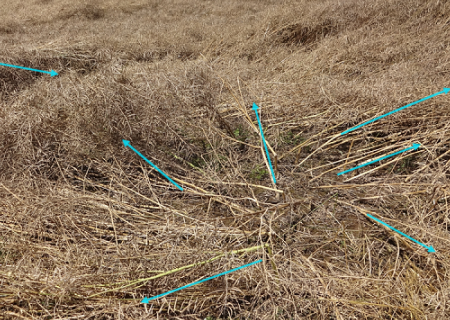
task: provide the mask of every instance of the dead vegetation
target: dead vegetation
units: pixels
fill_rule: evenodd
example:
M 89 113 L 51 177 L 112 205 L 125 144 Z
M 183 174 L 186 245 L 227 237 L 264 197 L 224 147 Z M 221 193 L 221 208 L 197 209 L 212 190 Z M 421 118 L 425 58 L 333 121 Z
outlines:
M 59 72 L 58 78 L 0 66 L 0 313 L 3 319 L 343 319 L 448 319 L 450 315 L 448 197 L 449 141 L 448 94 L 439 96 L 341 137 L 341 131 L 448 87 L 450 3 L 399 0 L 351 1 L 167 1 L 96 1 L 88 4 L 60 1 L 6 1 L 0 16 L 0 62 Z M 147 305 L 140 304 L 143 297 L 150 297 L 259 259 L 262 263 L 157 300 Z M 257 102 L 278 182 L 272 184 L 251 103 Z M 423 147 L 340 177 L 336 173 L 409 146 L 418 142 Z M 121 143 L 124 138 L 184 188 L 182 193 Z M 435 254 L 366 218 L 368 212 L 419 241 L 437 249 Z

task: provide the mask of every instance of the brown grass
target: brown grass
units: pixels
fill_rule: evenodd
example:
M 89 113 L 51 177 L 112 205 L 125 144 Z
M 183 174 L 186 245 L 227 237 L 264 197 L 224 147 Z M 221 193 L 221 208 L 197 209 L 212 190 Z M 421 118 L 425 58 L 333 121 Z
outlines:
M 36 0 L 5 0 L 0 15 L 0 62 L 59 72 L 58 78 L 0 66 L 0 319 L 446 319 L 450 318 L 449 186 L 449 96 L 441 95 L 341 137 L 339 133 L 353 126 L 441 90 L 448 84 L 450 4 L 444 1 L 401 0 L 201 1 L 172 0 L 96 1 L 91 2 Z M 263 258 L 262 263 L 142 305 L 140 300 L 251 262 Z M 272 183 L 251 104 L 258 103 L 266 139 L 276 168 L 277 184 Z M 412 145 L 419 142 L 423 147 L 340 177 L 335 173 Z M 184 188 L 181 193 L 123 144 L 124 138 Z M 436 248 L 435 254 L 368 219 L 368 212 L 421 242 Z

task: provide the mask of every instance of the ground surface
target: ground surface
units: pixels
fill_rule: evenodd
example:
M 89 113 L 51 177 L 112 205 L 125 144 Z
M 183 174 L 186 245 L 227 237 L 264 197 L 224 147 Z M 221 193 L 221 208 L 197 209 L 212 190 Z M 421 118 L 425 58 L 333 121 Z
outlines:
M 342 136 L 344 130 L 450 87 L 450 3 L 443 1 L 403 0 L 264 1 L 140 0 L 133 1 L 3 0 L 0 15 L 0 62 L 60 73 L 57 77 L 0 66 L 0 314 L 3 319 L 377 319 L 450 319 L 449 187 L 450 145 L 449 127 L 450 95 L 442 94 Z M 261 263 L 142 305 L 141 300 L 260 259 Z M 273 185 L 252 105 L 257 103 L 277 181 Z M 341 176 L 336 173 L 409 147 L 414 143 L 422 144 L 419 148 Z M 181 192 L 121 142 L 125 139 L 184 188 Z M 368 213 L 433 249 L 435 253 L 368 218 Z

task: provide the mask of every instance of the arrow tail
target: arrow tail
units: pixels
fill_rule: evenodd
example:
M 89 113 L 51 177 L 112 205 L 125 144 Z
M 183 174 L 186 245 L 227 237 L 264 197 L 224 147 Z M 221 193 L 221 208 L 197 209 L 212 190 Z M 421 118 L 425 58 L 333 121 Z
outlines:
M 257 109 L 254 109 L 258 123 L 262 140 L 266 154 L 268 162 L 269 162 L 269 166 L 273 180 L 274 183 L 276 183 L 276 180 L 270 157 L 263 132 L 262 125 L 258 114 Z
M 0 63 L 1 66 L 10 67 L 20 69 L 31 71 L 38 72 L 40 73 L 51 74 L 51 72 L 42 70 L 34 69 L 21 66 L 12 65 L 8 64 Z
M 337 175 L 339 176 L 347 173 L 361 168 L 369 165 L 380 161 L 394 156 L 399 154 L 403 153 L 412 149 L 414 149 L 414 147 L 409 147 L 405 149 L 404 149 L 386 156 L 384 156 L 369 162 L 358 166 L 344 171 L 338 173 Z
M 442 91 L 441 91 L 421 99 L 406 105 L 400 108 L 396 109 L 378 117 L 368 121 L 364 123 L 349 129 L 341 133 L 341 135 L 343 135 L 350 132 L 358 129 L 368 124 L 372 123 L 385 117 L 412 106 L 424 101 L 441 94 L 447 92 L 444 90 Z
M 366 214 L 367 216 L 381 224 L 398 233 L 402 235 L 412 241 L 418 244 L 427 249 L 431 249 L 429 247 L 415 239 L 398 230 L 384 222 L 380 220 L 369 214 Z
M 128 147 L 134 151 L 137 154 L 148 163 L 162 175 L 170 182 L 176 186 L 179 190 L 183 191 L 183 188 L 180 186 L 169 177 L 161 170 L 149 160 L 137 150 L 131 145 L 128 145 Z
M 168 291 L 162 294 L 149 298 L 145 298 L 140 302 L 143 303 L 147 303 L 150 301 L 170 294 L 190 287 L 213 279 L 239 270 L 243 268 L 251 266 L 261 262 L 263 261 L 261 259 L 251 263 L 241 266 L 237 268 L 226 271 L 208 278 L 203 279 L 198 281 L 178 288 L 173 290 Z

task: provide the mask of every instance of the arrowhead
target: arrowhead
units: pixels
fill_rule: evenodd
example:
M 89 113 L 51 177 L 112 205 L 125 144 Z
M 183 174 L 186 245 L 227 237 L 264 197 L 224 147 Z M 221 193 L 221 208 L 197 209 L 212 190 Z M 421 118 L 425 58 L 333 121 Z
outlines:
M 252 110 L 258 110 L 259 108 L 254 102 L 253 105 Z
M 57 76 L 59 74 L 53 70 L 51 70 L 51 74 L 50 72 L 51 77 Z
M 415 149 L 413 150 L 417 150 L 420 146 L 420 144 L 414 143 L 412 147 Z
M 446 95 L 449 91 L 450 93 L 450 88 L 444 88 L 443 90 Z
M 130 145 L 130 141 L 126 140 L 122 140 L 125 147 L 129 146 Z
M 437 251 L 431 246 L 429 248 L 428 246 L 428 251 L 429 253 L 433 253 Z
M 149 303 L 149 299 L 148 298 L 144 298 L 141 302 L 142 303 Z

